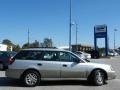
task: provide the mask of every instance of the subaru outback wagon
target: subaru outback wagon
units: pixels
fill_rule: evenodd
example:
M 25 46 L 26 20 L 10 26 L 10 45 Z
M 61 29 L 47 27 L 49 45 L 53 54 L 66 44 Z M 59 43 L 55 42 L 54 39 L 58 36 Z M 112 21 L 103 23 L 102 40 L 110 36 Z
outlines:
M 105 80 L 115 79 L 116 75 L 115 76 L 115 72 L 113 69 L 110 65 L 87 62 L 79 57 L 79 56 L 69 51 L 57 49 L 39 48 L 33 49 L 26 49 L 22 50 L 14 57 L 10 60 L 9 61 L 9 69 L 6 70 L 6 76 L 8 77 L 22 80 L 26 86 L 35 86 L 39 84 L 41 80 L 82 80 L 87 80 L 98 86 L 102 85 L 107 81 Z

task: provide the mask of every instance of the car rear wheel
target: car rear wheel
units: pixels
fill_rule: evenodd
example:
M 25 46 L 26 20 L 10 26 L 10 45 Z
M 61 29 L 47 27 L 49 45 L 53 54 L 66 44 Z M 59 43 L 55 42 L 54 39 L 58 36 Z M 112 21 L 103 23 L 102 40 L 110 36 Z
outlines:
M 26 72 L 25 73 L 23 76 L 23 80 L 25 85 L 31 87 L 38 85 L 40 82 L 40 77 L 39 73 L 35 71 L 30 70 Z
M 0 70 L 3 70 L 3 64 L 0 64 Z
M 9 68 L 7 67 L 9 66 L 3 65 L 5 64 L 0 64 L 0 70 L 4 70 L 3 71 Z
M 98 86 L 99 86 L 103 85 L 105 81 L 105 77 L 103 76 L 105 76 L 103 72 L 100 70 L 95 70 L 93 73 L 92 77 L 93 79 L 93 83 Z

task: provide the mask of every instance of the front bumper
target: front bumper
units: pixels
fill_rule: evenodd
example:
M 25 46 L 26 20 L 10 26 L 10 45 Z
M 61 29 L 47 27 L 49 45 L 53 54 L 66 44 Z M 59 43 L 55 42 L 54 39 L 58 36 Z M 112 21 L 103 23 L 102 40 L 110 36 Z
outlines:
M 109 71 L 111 72 L 107 72 L 108 76 L 108 80 L 111 80 L 116 78 L 116 76 L 115 71 Z

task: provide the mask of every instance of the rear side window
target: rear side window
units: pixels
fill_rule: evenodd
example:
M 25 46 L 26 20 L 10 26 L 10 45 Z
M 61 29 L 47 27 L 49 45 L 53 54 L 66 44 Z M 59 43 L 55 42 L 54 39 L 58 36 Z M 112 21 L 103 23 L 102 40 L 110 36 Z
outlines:
M 42 52 L 40 51 L 29 51 L 25 50 L 27 51 L 20 51 L 15 57 L 15 59 L 24 60 L 41 60 L 42 58 Z
M 24 51 L 20 51 L 14 58 L 16 59 L 23 60 L 36 60 L 49 61 L 59 61 L 58 54 L 57 52 L 51 51 L 29 51 L 31 50 L 27 51 L 28 50 Z

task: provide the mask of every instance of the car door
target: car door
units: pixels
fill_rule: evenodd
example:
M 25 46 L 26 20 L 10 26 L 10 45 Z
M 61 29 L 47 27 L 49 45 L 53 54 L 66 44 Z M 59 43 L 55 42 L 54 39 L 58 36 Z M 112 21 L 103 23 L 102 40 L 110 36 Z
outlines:
M 61 57 L 59 57 L 61 61 L 61 78 L 64 79 L 68 79 L 72 78 L 70 79 L 75 78 L 85 78 L 86 76 L 86 69 L 84 65 L 84 63 L 80 62 L 79 58 L 72 54 L 73 53 L 65 52 L 60 52 L 59 56 Z M 77 62 L 75 61 L 79 61 L 79 63 Z
M 16 68 L 25 69 L 25 70 L 30 68 L 34 69 L 39 70 L 39 71 L 41 75 L 41 79 L 52 79 L 50 78 L 56 79 L 60 78 L 60 63 L 58 58 L 57 57 L 58 53 L 57 55 L 57 52 L 48 51 L 44 51 L 40 50 L 41 51 L 37 50 L 24 50 L 26 51 L 21 51 L 20 53 L 15 56 L 15 60 L 16 58 L 15 62 Z
M 42 76 L 42 78 L 47 79 L 47 80 L 50 79 L 55 80 L 53 79 L 57 80 L 55 79 L 60 79 L 60 66 L 61 66 L 60 62 L 58 58 L 58 53 L 55 51 L 45 51 L 43 52 L 42 53 L 42 58 L 38 63 L 39 70 Z

